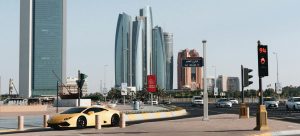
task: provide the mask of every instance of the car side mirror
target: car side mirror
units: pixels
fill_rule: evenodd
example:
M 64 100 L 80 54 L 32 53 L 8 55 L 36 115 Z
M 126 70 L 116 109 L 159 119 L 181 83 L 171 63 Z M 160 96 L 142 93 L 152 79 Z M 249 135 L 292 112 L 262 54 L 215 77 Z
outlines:
M 86 114 L 90 115 L 94 114 L 94 111 L 90 111 Z

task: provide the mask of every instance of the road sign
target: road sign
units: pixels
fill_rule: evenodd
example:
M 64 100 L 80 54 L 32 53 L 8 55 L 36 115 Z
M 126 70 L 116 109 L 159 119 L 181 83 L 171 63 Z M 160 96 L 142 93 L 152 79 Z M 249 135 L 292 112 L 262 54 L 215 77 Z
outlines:
M 148 75 L 147 78 L 147 91 L 150 92 L 156 92 L 156 76 L 154 75 Z
M 218 88 L 215 87 L 214 90 L 214 96 L 218 96 Z
M 127 83 L 121 83 L 121 95 L 127 95 Z
M 203 58 L 201 57 L 188 57 L 190 58 L 183 59 L 182 62 L 182 67 L 202 67 L 203 65 Z
M 282 94 L 282 88 L 281 83 L 275 83 L 275 87 L 277 95 L 278 94 Z
M 127 92 L 129 92 L 129 95 L 133 95 L 136 94 L 136 87 L 134 86 L 129 86 L 131 87 L 127 87 Z

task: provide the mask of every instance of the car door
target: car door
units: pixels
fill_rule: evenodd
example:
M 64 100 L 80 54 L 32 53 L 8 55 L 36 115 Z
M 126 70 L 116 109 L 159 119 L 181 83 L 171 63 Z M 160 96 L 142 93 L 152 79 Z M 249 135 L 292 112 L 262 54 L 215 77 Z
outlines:
M 100 116 L 102 123 L 101 121 L 102 125 L 110 124 L 111 117 L 108 110 L 103 108 L 97 108 L 97 112 L 95 114 Z

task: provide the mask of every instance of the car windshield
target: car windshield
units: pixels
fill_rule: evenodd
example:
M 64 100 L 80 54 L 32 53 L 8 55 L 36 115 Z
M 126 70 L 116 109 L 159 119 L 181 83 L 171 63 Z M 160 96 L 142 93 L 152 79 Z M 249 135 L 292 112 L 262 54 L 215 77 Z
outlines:
M 72 108 L 70 109 L 69 109 L 61 113 L 62 114 L 69 114 L 80 113 L 87 108 Z
M 217 100 L 220 102 L 229 101 L 227 99 L 221 99 Z
M 276 99 L 274 98 L 264 98 L 264 101 L 276 101 Z
M 203 98 L 199 97 L 194 97 L 195 100 L 201 100 Z
M 300 102 L 300 98 L 294 98 L 295 103 L 296 102 Z

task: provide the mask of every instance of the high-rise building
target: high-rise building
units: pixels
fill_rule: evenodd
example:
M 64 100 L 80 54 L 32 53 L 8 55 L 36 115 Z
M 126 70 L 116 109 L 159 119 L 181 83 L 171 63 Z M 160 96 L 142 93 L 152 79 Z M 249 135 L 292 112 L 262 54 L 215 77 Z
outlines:
M 173 34 L 171 33 L 164 32 L 164 40 L 165 46 L 166 62 L 166 90 L 172 90 L 173 88 Z
M 228 91 L 240 91 L 239 80 L 239 78 L 237 77 L 228 77 L 227 86 Z
M 193 50 L 186 49 L 178 53 L 177 68 L 177 77 L 178 83 L 177 81 L 178 87 L 178 89 L 188 89 L 192 90 L 201 89 L 203 88 L 202 79 L 202 68 L 200 67 L 182 67 L 182 60 L 187 58 L 194 57 L 200 57 L 198 52 L 197 51 L 193 49 Z
M 153 58 L 152 65 L 152 74 L 156 75 L 157 82 L 157 86 L 162 89 L 166 89 L 166 55 L 163 33 L 163 31 L 161 27 L 156 26 L 153 30 L 152 35 L 153 33 L 153 42 L 152 54 Z
M 215 78 L 213 77 L 207 77 L 207 90 L 212 91 L 214 91 L 215 83 Z
M 152 74 L 152 41 L 152 31 L 153 25 L 152 14 L 152 10 L 150 6 L 146 6 L 145 8 L 141 9 L 140 10 L 140 16 L 144 16 L 145 18 L 145 50 L 145 56 L 146 56 L 144 61 L 145 63 L 143 67 L 144 67 L 144 71 L 145 75 L 149 75 Z M 144 78 L 146 78 L 145 76 Z
M 219 75 L 217 79 L 217 87 L 220 91 L 227 92 L 228 90 L 227 85 L 228 77 L 223 75 Z
M 123 14 L 119 14 L 117 25 L 115 40 L 115 85 L 116 87 L 120 87 L 122 82 L 123 83 L 127 83 L 129 85 L 133 84 L 132 83 L 132 66 L 131 62 L 132 58 L 131 52 L 132 54 L 131 34 L 132 28 L 131 30 L 132 25 L 131 21 L 131 17 L 125 13 L 121 13 Z
M 131 86 L 136 86 L 137 90 L 142 90 L 144 82 L 145 82 L 145 78 L 143 78 L 147 75 L 143 75 L 146 73 L 143 73 L 143 62 L 144 58 L 143 54 L 143 50 L 145 46 L 145 39 L 142 37 L 145 37 L 145 17 L 139 16 L 140 17 L 136 17 L 136 21 L 133 22 L 132 39 L 132 67 L 133 85 Z
M 66 67 L 66 0 L 20 0 L 20 53 L 19 64 L 19 88 L 21 97 L 28 97 L 46 95 L 56 95 L 57 87 L 57 81 L 60 80 L 65 83 Z

